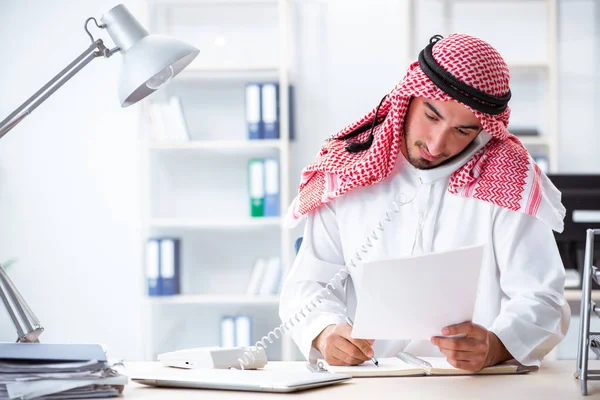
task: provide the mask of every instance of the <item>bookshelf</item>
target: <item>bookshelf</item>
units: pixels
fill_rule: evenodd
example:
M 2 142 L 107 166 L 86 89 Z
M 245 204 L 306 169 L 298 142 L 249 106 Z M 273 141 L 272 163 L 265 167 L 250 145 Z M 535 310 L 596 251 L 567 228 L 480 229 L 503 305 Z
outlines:
M 255 296 L 233 295 L 173 295 L 175 296 L 155 297 L 148 297 L 148 302 L 155 304 L 204 304 L 208 305 L 213 304 L 217 305 L 222 304 L 236 305 L 239 304 L 265 305 L 272 306 L 278 306 L 279 302 L 279 296 Z
M 290 29 L 290 0 L 145 0 L 147 25 L 153 32 L 171 35 L 190 42 L 200 49 L 199 57 L 164 89 L 165 96 L 176 96 L 180 98 L 191 140 L 157 141 L 148 134 L 151 111 L 146 102 L 141 117 L 145 132 L 140 145 L 143 198 L 142 243 L 150 237 L 172 236 L 181 238 L 180 276 L 181 293 L 169 296 L 147 296 L 146 270 L 143 275 L 142 307 L 145 359 L 155 361 L 157 354 L 182 348 L 219 345 L 220 316 L 240 314 L 250 315 L 253 320 L 251 343 L 255 343 L 279 324 L 278 307 L 279 295 L 245 295 L 254 260 L 261 256 L 280 257 L 282 279 L 290 268 L 293 256 L 293 239 L 289 230 L 283 227 L 282 217 L 250 217 L 247 183 L 247 161 L 253 158 L 276 158 L 279 162 L 280 214 L 284 214 L 291 200 L 290 184 L 289 71 L 291 50 Z M 247 82 L 277 82 L 279 86 L 279 139 L 249 140 L 245 125 L 244 102 L 244 87 Z M 295 360 L 295 347 L 289 337 L 284 336 L 266 349 L 269 360 Z M 149 102 L 165 101 L 157 94 Z
M 210 141 L 172 142 L 167 142 L 163 143 L 159 142 L 152 142 L 148 143 L 148 149 L 156 151 L 183 150 L 212 150 L 231 151 L 236 150 L 242 152 L 244 151 L 251 152 L 262 149 L 281 149 L 281 140 L 276 140 L 264 139 L 255 141 L 245 140 L 232 140 Z
M 511 88 L 513 95 L 510 106 L 512 110 L 510 130 L 516 134 L 519 129 L 535 129 L 540 134 L 533 136 L 520 136 L 519 138 L 535 159 L 545 159 L 547 164 L 546 173 L 556 173 L 558 169 L 558 63 L 557 59 L 558 27 L 557 16 L 558 0 L 410 0 L 409 11 L 412 23 L 409 30 L 410 59 L 416 59 L 418 53 L 434 33 L 440 33 L 445 36 L 453 32 L 467 33 L 482 38 L 497 48 L 505 58 L 511 73 Z M 517 43 L 526 38 L 528 46 L 511 46 L 511 43 Z M 504 21 L 511 21 L 511 28 L 507 31 Z M 535 97 L 531 98 L 531 93 L 536 93 Z
M 281 218 L 273 217 L 251 218 L 249 217 L 245 219 L 206 219 L 184 218 L 154 218 L 149 220 L 149 225 L 154 228 L 189 229 L 218 229 L 239 230 L 258 229 L 266 227 L 281 227 Z

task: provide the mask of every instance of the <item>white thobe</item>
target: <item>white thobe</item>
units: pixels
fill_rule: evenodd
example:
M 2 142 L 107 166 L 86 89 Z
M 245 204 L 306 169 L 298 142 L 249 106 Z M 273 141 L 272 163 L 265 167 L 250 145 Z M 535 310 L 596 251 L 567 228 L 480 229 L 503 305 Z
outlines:
M 394 170 L 385 180 L 372 186 L 357 188 L 321 207 L 308 215 L 301 248 L 283 286 L 280 301 L 280 316 L 284 322 L 292 317 L 327 284 L 338 271 L 353 260 L 388 211 L 393 221 L 384 223 L 385 229 L 377 234 L 378 239 L 361 258 L 366 261 L 423 254 L 454 249 L 465 246 L 486 243 L 481 269 L 478 295 L 472 320 L 496 334 L 513 357 L 522 364 L 539 366 L 542 358 L 556 346 L 565 335 L 570 322 L 570 309 L 564 297 L 564 269 L 552 231 L 546 224 L 532 216 L 509 210 L 485 201 L 457 196 L 447 191 L 450 176 L 491 138 L 483 131 L 460 157 L 447 164 L 428 170 L 417 170 L 400 154 Z M 327 325 L 345 323 L 345 316 L 354 317 L 357 299 L 351 275 L 342 287 L 337 286 L 315 310 L 300 319 L 290 333 L 303 355 L 311 362 L 324 356 L 311 343 Z M 423 356 L 444 356 L 428 340 L 376 340 L 373 346 L 376 357 L 392 357 L 402 350 Z M 403 203 L 396 212 L 391 212 L 394 202 Z M 419 298 L 414 301 L 426 302 L 428 298 Z M 415 285 L 427 285 L 427 282 L 414 282 Z M 410 307 L 409 303 L 397 307 Z

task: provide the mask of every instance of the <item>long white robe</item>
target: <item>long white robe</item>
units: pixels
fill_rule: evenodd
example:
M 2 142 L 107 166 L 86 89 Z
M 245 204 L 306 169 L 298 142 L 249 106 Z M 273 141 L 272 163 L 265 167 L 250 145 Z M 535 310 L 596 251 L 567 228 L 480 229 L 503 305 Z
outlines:
M 280 317 L 284 321 L 293 316 L 330 281 L 337 272 L 352 260 L 395 201 L 403 203 L 398 213 L 391 213 L 392 221 L 384 224 L 385 228 L 363 259 L 372 260 L 406 256 L 453 249 L 469 245 L 487 243 L 479 281 L 482 288 L 476 302 L 473 321 L 494 332 L 515 359 L 525 365 L 539 365 L 543 357 L 559 343 L 566 333 L 570 319 L 570 309 L 564 297 L 564 269 L 551 228 L 534 217 L 506 209 L 484 201 L 456 196 L 447 191 L 450 175 L 466 161 L 491 138 L 483 131 L 460 157 L 445 165 L 429 170 L 419 170 L 411 166 L 401 153 L 391 176 L 378 184 L 356 189 L 330 202 L 308 215 L 301 248 L 283 286 L 280 301 Z M 302 353 L 311 362 L 323 356 L 312 345 L 313 340 L 327 325 L 344 323 L 346 314 L 353 318 L 357 301 L 353 283 L 350 276 L 343 287 L 338 286 L 317 308 L 292 329 L 292 337 Z M 443 355 L 427 340 L 376 340 L 373 347 L 377 357 L 395 356 L 401 349 L 417 355 Z M 414 301 L 429 301 L 422 297 Z M 409 303 L 397 307 L 410 307 Z M 427 282 L 415 282 L 417 286 Z

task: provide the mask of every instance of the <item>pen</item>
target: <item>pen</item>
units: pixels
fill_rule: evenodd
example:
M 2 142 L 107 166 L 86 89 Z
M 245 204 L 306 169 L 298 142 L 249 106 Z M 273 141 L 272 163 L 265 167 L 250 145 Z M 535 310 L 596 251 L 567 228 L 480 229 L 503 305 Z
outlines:
M 345 318 L 345 319 L 349 326 L 352 327 L 354 325 L 352 320 L 348 317 Z M 379 363 L 377 359 L 373 356 L 371 359 L 374 364 L 378 367 L 379 365 Z

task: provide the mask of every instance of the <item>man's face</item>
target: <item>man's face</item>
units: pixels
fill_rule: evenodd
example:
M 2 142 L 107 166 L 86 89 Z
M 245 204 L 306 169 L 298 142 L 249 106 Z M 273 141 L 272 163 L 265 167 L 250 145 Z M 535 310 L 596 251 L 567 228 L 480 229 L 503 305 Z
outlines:
M 453 101 L 446 102 L 418 97 L 411 99 L 404 124 L 406 146 L 401 151 L 413 167 L 420 169 L 428 169 L 436 167 L 446 162 L 463 151 L 477 136 L 482 129 L 480 122 L 471 111 L 461 104 Z

